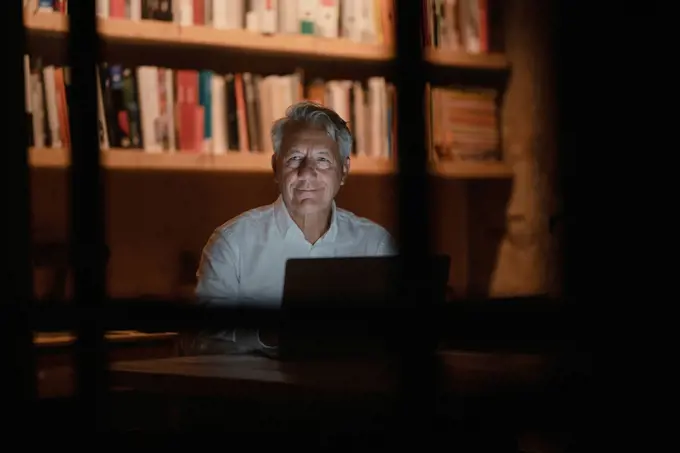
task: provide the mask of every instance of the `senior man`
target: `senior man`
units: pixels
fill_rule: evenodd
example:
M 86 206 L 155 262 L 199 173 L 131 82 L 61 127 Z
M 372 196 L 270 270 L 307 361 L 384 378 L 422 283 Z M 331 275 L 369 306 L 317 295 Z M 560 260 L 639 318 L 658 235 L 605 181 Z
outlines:
M 280 195 L 272 204 L 250 210 L 230 220 L 215 230 L 203 251 L 197 277 L 196 297 L 204 303 L 232 306 L 280 307 L 284 283 L 285 263 L 291 258 L 373 256 L 396 254 L 393 238 L 382 226 L 337 207 L 334 200 L 349 173 L 352 137 L 345 121 L 333 110 L 311 102 L 300 102 L 289 107 L 285 116 L 274 123 L 271 129 L 273 147 L 272 166 Z M 213 337 L 217 341 L 230 344 L 227 349 L 239 352 L 249 351 L 276 346 L 276 339 L 256 331 L 236 329 Z

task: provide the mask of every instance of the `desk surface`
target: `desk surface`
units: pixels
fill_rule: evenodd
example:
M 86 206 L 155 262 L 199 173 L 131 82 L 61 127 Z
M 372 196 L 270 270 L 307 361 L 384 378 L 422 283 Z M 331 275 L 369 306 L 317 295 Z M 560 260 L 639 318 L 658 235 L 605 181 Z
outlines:
M 300 390 L 315 392 L 329 391 L 335 393 L 392 393 L 398 388 L 397 373 L 388 364 L 356 360 L 330 361 L 284 362 L 257 356 L 224 355 L 220 356 L 199 356 L 120 362 L 111 365 L 112 380 L 116 385 L 134 388 L 142 391 L 168 393 L 190 396 L 236 396 L 252 392 L 263 393 Z M 439 353 L 446 387 L 455 392 L 478 392 L 510 385 L 530 385 L 540 380 L 547 370 L 548 364 L 543 357 L 531 355 L 452 352 Z

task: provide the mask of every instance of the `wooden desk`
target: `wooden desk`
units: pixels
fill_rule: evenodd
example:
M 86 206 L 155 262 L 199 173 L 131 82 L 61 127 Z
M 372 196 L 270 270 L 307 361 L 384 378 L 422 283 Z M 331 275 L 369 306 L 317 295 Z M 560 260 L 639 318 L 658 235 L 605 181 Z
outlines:
M 36 365 L 38 377 L 38 393 L 41 398 L 66 397 L 73 395 L 74 385 L 74 378 L 73 347 L 75 340 L 74 335 L 68 332 L 56 332 L 54 333 L 35 333 L 34 338 L 34 344 L 36 348 Z M 178 334 L 173 332 L 151 333 L 132 331 L 112 331 L 107 333 L 109 359 L 111 362 L 173 357 L 178 355 Z
M 197 430 L 214 429 L 234 432 L 250 432 L 254 429 L 269 432 L 302 429 L 320 432 L 338 430 L 350 432 L 380 425 L 387 426 L 393 417 L 398 387 L 398 374 L 385 363 L 370 363 L 366 361 L 322 361 L 303 363 L 288 363 L 261 357 L 233 356 L 197 356 L 112 363 L 111 376 L 114 385 L 134 389 L 145 398 L 156 401 L 159 406 L 152 415 L 145 416 L 145 421 L 173 414 L 165 423 L 177 429 Z M 508 403 L 504 396 L 487 398 L 490 394 L 510 393 L 515 389 L 529 388 L 542 382 L 551 364 L 540 356 L 509 354 L 484 354 L 461 352 L 443 352 L 438 356 L 441 360 L 446 398 L 486 401 L 482 404 L 468 404 L 447 419 L 460 418 L 461 411 L 469 418 L 489 415 L 494 421 L 485 420 L 478 426 L 513 429 L 506 421 L 512 418 L 515 402 Z M 140 412 L 143 405 L 135 403 L 134 412 Z M 167 405 L 170 400 L 175 401 L 169 411 Z
M 398 387 L 396 370 L 385 363 L 362 361 L 320 361 L 296 363 L 283 362 L 262 357 L 227 355 L 184 357 L 114 363 L 111 368 L 113 382 L 117 385 L 135 388 L 140 391 L 190 396 L 233 396 L 252 391 L 259 395 L 290 395 L 301 392 L 339 392 L 344 394 L 395 393 Z M 510 354 L 489 354 L 458 352 L 441 352 L 439 356 L 445 376 L 443 382 L 448 391 L 468 394 L 481 393 L 502 388 L 528 386 L 540 382 L 550 365 L 541 356 Z

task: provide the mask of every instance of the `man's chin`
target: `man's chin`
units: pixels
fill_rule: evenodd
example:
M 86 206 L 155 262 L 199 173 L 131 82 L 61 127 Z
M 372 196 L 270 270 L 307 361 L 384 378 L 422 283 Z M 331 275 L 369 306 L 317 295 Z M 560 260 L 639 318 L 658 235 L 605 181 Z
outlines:
M 301 213 L 307 213 L 307 214 L 316 212 L 322 210 L 322 205 L 315 200 L 307 199 L 306 200 L 302 200 L 297 203 L 298 209 Z
M 301 200 L 296 200 L 295 203 L 296 211 L 301 214 L 312 214 L 324 210 L 324 204 L 319 200 L 312 198 L 306 198 Z

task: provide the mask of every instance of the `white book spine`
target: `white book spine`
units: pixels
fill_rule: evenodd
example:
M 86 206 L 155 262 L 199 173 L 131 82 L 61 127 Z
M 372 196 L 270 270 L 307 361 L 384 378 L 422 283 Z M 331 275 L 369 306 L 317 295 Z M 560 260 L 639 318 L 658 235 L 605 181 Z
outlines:
M 217 155 L 226 153 L 227 149 L 226 130 L 225 92 L 225 77 L 215 74 L 211 80 L 212 87 L 211 92 L 211 103 L 212 115 L 211 113 L 213 139 L 212 148 L 212 153 Z
M 303 33 L 303 31 L 307 32 L 307 26 L 312 23 L 312 29 L 316 22 L 316 13 L 318 5 L 318 0 L 298 0 L 297 3 L 298 29 L 298 33 Z
M 129 0 L 129 15 L 131 20 L 141 20 L 141 0 Z
M 25 113 L 32 113 L 32 95 L 31 80 L 30 63 L 30 59 L 29 55 L 24 55 L 24 69 L 25 99 Z
M 245 0 L 230 0 L 227 4 L 227 13 L 226 18 L 227 24 L 226 29 L 243 29 L 245 25 L 245 17 L 246 13 L 245 8 Z
M 299 34 L 299 24 L 297 12 L 297 0 L 278 0 L 279 31 L 280 33 L 289 34 Z
M 177 151 L 176 135 L 175 112 L 175 105 L 174 78 L 174 71 L 170 69 L 164 70 L 165 76 L 165 89 L 167 104 L 167 117 L 168 137 L 168 151 L 171 153 Z
M 145 151 L 153 153 L 162 152 L 163 148 L 160 140 L 159 121 L 160 110 L 159 101 L 158 78 L 158 71 L 156 67 L 147 66 L 137 67 L 138 90 L 140 101 L 140 114 L 143 145 Z
M 45 147 L 44 114 L 44 110 L 42 90 L 42 85 L 38 74 L 31 74 L 30 78 L 32 102 L 32 121 L 33 127 L 34 147 L 41 148 Z
M 179 20 L 181 26 L 194 26 L 194 21 L 193 0 L 174 0 L 180 2 L 179 7 Z
M 339 7 L 339 0 L 319 0 L 316 8 L 315 29 L 315 35 L 328 38 L 337 38 L 339 35 L 339 16 L 340 12 Z
M 370 146 L 367 150 L 367 154 L 372 157 L 376 157 L 382 154 L 383 146 L 383 120 L 381 87 L 379 77 L 373 77 L 368 80 L 369 119 L 370 129 L 370 137 L 371 139 Z
M 109 141 L 106 117 L 104 108 L 104 104 L 101 86 L 101 80 L 100 75 L 98 70 L 96 73 L 97 95 L 97 104 L 98 120 L 100 143 L 100 149 L 109 149 L 110 145 Z M 49 117 L 49 110 L 48 115 Z
M 43 79 L 45 83 L 45 99 L 52 146 L 54 148 L 61 148 L 62 146 L 60 132 L 60 126 L 59 117 L 57 109 L 57 102 L 55 81 L 54 66 L 46 66 L 43 70 Z
M 110 17 L 109 16 L 110 8 L 110 4 L 109 0 L 97 0 L 96 7 L 96 11 L 98 16 L 104 18 Z
M 273 34 L 278 32 L 278 0 L 259 0 L 258 9 L 260 21 L 259 27 L 261 32 L 267 34 Z
M 228 29 L 228 7 L 227 3 L 223 0 L 207 0 L 212 2 L 212 24 L 213 28 L 220 29 Z
M 351 124 L 354 140 L 356 144 L 355 148 L 357 155 L 364 156 L 366 155 L 365 146 L 365 115 L 366 107 L 364 97 L 364 91 L 360 81 L 353 84 L 354 98 L 354 117 L 355 123 Z
M 375 15 L 374 0 L 362 1 L 358 2 L 359 12 L 359 25 L 361 32 L 361 42 L 368 43 L 375 43 L 377 39 Z

